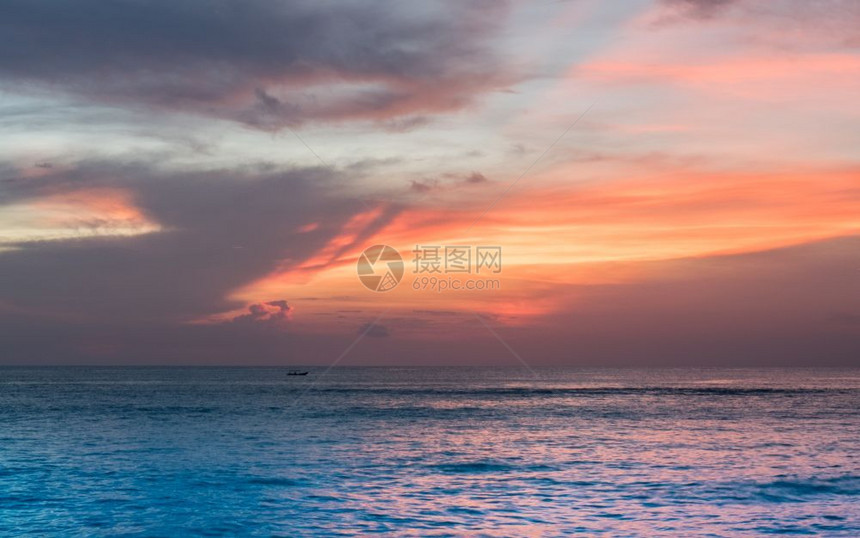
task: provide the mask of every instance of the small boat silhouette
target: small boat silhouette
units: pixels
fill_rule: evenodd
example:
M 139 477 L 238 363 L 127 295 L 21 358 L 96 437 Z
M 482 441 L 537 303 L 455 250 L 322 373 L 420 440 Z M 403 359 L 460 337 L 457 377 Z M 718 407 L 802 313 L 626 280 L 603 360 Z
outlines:
M 309 372 L 296 369 L 292 369 L 288 370 L 287 375 L 294 376 L 299 376 L 308 375 Z

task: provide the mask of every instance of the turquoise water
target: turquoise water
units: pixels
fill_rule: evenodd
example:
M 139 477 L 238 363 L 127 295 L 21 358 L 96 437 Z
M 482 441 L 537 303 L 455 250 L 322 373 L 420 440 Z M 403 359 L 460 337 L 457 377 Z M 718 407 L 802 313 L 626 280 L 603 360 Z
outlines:
M 762 534 L 860 536 L 860 370 L 538 370 L 538 378 L 519 370 L 346 368 L 289 378 L 282 369 L 173 368 L 4 368 L 0 370 L 0 536 L 106 536 L 331 535 L 340 534 L 551 536 L 577 532 L 618 536 L 744 536 Z

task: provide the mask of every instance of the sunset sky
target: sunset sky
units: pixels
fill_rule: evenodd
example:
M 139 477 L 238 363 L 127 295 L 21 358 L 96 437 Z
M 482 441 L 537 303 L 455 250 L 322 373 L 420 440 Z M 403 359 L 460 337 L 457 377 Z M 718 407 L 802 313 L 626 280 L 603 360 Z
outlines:
M 860 365 L 860 2 L 849 0 L 672 0 L 503 2 L 137 1 L 3 1 L 0 14 L 0 364 L 448 364 L 489 365 Z M 498 290 L 414 290 L 413 249 L 420 245 L 499 246 L 503 251 Z M 397 289 L 381 293 L 366 289 L 355 274 L 358 255 L 373 244 L 391 245 L 403 255 L 407 273 Z

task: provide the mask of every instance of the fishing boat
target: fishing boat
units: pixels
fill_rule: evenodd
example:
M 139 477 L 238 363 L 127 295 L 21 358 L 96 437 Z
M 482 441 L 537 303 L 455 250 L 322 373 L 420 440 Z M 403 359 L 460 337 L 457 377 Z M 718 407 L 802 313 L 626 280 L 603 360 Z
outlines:
M 292 376 L 301 376 L 308 375 L 308 373 L 310 372 L 301 370 L 295 369 L 292 369 L 288 370 L 287 375 Z

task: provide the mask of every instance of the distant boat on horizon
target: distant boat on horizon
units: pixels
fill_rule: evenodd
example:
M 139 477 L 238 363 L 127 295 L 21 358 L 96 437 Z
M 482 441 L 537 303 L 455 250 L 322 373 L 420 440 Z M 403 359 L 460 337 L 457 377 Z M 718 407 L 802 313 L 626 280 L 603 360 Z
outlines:
M 292 369 L 288 370 L 287 375 L 292 376 L 301 376 L 308 375 L 309 372 L 307 371 L 295 369 Z

